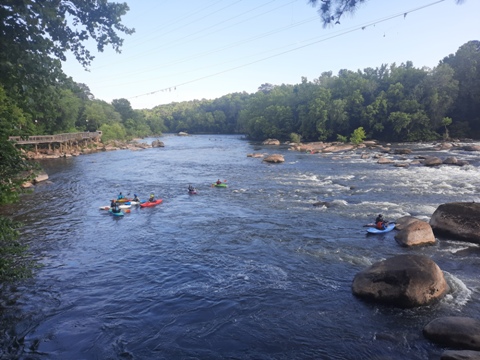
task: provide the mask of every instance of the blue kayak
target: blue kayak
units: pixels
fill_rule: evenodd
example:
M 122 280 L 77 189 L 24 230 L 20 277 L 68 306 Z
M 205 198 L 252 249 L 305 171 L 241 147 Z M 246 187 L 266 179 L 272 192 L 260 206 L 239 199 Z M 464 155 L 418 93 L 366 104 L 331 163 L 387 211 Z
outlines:
M 124 213 L 121 211 L 117 213 L 118 212 L 114 212 L 110 209 L 109 211 L 111 215 L 112 214 L 114 216 L 124 216 Z
M 392 231 L 395 227 L 396 224 L 394 223 L 391 223 L 387 224 L 386 228 L 382 230 L 378 229 L 375 227 L 369 227 L 367 228 L 367 232 L 373 234 L 377 234 L 384 233 Z

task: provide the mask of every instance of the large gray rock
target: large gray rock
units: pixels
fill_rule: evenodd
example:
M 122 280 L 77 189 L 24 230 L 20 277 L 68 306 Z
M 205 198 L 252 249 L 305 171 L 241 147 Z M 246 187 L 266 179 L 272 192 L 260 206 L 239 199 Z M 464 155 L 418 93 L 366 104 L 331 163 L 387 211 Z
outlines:
M 352 286 L 353 294 L 365 299 L 404 308 L 409 308 L 431 304 L 441 298 L 449 291 L 449 287 L 444 278 L 443 273 L 433 260 L 423 255 L 399 255 L 374 264 L 370 267 L 362 271 L 355 276 Z
M 443 162 L 440 158 L 436 157 L 427 157 L 423 162 L 424 165 L 427 166 L 438 166 L 443 164 Z
M 276 139 L 267 139 L 262 142 L 263 145 L 280 145 L 280 141 Z
M 479 351 L 467 350 L 447 350 L 442 353 L 440 360 L 479 360 L 480 358 L 480 353 Z
M 460 202 L 455 203 L 449 203 L 440 205 L 433 214 L 430 220 L 430 224 L 434 232 L 438 236 L 443 236 L 452 238 L 458 240 L 466 241 L 480 244 L 480 203 Z
M 404 216 L 399 218 L 395 221 L 396 225 L 395 229 L 398 230 L 402 230 L 409 225 L 414 222 L 419 221 L 423 221 L 419 219 L 412 216 Z
M 436 240 L 432 228 L 428 222 L 418 220 L 420 221 L 415 221 L 406 226 L 395 235 L 395 239 L 400 245 L 410 247 L 410 246 L 429 245 L 435 244 Z
M 285 161 L 283 155 L 279 154 L 273 154 L 268 156 L 263 159 L 264 162 L 275 163 L 280 163 Z
M 480 350 L 480 320 L 467 317 L 458 317 L 450 316 L 448 317 L 441 317 L 433 320 L 424 327 L 423 332 L 424 336 L 430 340 L 440 345 L 453 347 L 461 349 L 476 350 Z

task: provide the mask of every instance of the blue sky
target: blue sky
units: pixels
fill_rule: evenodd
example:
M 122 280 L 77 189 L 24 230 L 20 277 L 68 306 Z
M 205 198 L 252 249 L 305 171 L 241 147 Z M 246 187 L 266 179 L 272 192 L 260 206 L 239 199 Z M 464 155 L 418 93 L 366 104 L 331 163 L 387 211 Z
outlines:
M 102 53 L 96 53 L 94 45 L 89 47 L 96 57 L 87 73 L 71 55 L 63 65 L 64 72 L 77 82 L 86 84 L 96 98 L 110 102 L 114 99 L 127 98 L 134 109 L 149 108 L 163 104 L 198 99 L 214 99 L 230 93 L 246 91 L 253 94 L 262 83 L 278 84 L 298 84 L 303 76 L 312 81 L 324 72 L 331 71 L 336 75 L 340 69 L 356 70 L 388 64 L 412 61 L 415 67 L 435 67 L 443 57 L 455 53 L 460 46 L 471 40 L 478 40 L 480 36 L 480 0 L 466 0 L 459 6 L 454 0 L 370 0 L 353 15 L 346 15 L 337 26 L 324 29 L 317 8 L 313 8 L 304 0 L 125 0 L 131 9 L 121 23 L 136 30 L 135 34 L 125 37 L 121 55 L 108 48 Z

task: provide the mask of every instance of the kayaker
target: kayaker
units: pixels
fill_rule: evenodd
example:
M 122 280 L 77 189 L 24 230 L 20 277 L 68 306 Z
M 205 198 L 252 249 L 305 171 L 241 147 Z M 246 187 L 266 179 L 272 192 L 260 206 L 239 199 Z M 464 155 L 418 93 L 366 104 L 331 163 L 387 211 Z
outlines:
M 122 193 L 123 192 L 120 192 L 117 198 L 117 200 L 124 199 L 124 197 Z
M 194 192 L 195 190 L 195 188 L 191 185 L 188 186 L 188 191 L 190 192 Z
M 119 213 L 121 211 L 119 207 L 117 202 L 113 199 L 111 201 L 111 211 L 114 213 Z
M 218 185 L 222 183 L 220 179 L 218 179 L 216 183 Z
M 152 194 L 154 193 L 150 194 L 149 201 L 151 202 L 155 202 L 154 194 Z
M 140 202 L 139 198 L 138 198 L 137 194 L 134 194 L 133 200 L 132 201 L 136 202 Z
M 375 222 L 376 228 L 380 230 L 385 230 L 386 228 L 386 223 L 387 223 L 384 219 L 382 214 L 379 214 L 376 219 Z

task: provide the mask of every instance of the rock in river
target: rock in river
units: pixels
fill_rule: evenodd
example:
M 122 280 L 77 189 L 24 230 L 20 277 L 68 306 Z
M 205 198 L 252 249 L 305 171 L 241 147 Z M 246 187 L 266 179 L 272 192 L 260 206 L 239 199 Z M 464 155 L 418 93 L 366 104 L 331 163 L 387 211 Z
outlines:
M 430 220 L 430 224 L 433 230 L 436 235 L 450 237 L 457 240 L 461 240 L 480 244 L 480 203 L 468 202 L 458 202 L 454 203 L 448 203 L 440 205 L 433 214 Z
M 365 299 L 398 307 L 405 308 L 409 308 L 431 304 L 441 298 L 449 291 L 449 287 L 445 280 L 443 273 L 434 261 L 427 257 L 422 255 L 399 255 L 376 263 L 356 275 L 352 285 L 352 290 L 355 295 Z

